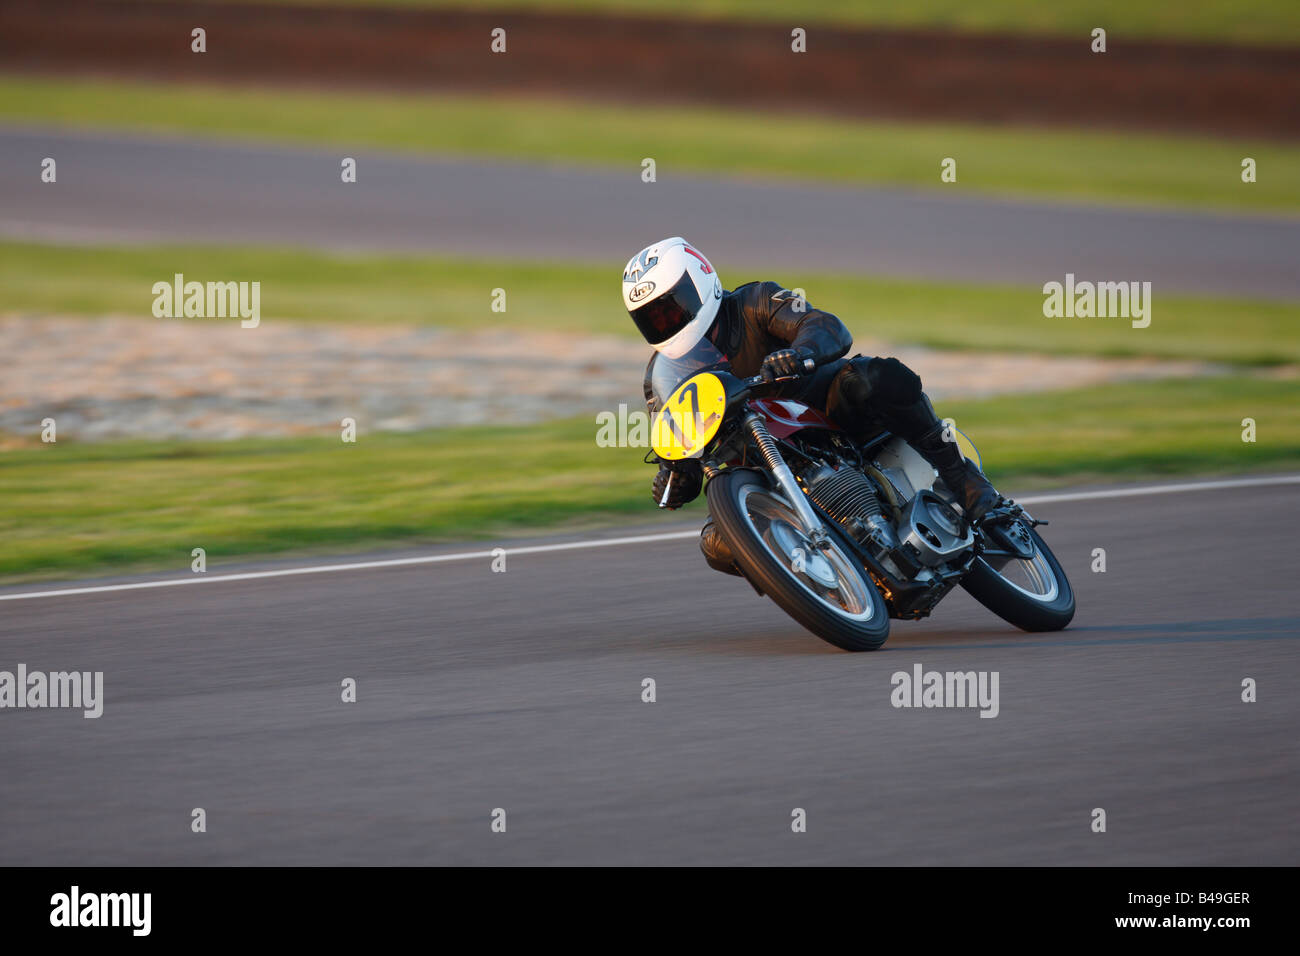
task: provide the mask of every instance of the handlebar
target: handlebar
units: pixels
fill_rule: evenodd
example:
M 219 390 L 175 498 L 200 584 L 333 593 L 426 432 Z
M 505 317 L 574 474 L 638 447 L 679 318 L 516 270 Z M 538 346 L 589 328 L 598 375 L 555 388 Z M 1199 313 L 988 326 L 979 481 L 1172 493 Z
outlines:
M 797 375 L 776 377 L 770 377 L 761 374 L 742 380 L 742 384 L 747 388 L 752 388 L 763 385 L 783 383 L 797 380 L 815 371 L 817 367 L 816 362 L 810 358 L 805 358 L 803 364 L 805 373 Z

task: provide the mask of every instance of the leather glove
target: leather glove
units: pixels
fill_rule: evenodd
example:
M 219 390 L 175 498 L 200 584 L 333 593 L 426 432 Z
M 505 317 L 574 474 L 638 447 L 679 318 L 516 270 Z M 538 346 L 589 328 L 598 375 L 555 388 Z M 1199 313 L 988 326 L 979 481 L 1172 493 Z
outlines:
M 691 459 L 670 463 L 661 460 L 659 469 L 652 483 L 652 492 L 655 503 L 670 510 L 674 510 L 695 499 L 700 493 L 703 482 L 703 471 L 698 461 Z M 668 494 L 666 502 L 664 499 L 665 489 Z
M 805 361 L 812 357 L 812 351 L 806 348 L 777 350 L 767 356 L 763 362 L 759 373 L 769 380 L 781 377 L 786 377 L 806 374 Z

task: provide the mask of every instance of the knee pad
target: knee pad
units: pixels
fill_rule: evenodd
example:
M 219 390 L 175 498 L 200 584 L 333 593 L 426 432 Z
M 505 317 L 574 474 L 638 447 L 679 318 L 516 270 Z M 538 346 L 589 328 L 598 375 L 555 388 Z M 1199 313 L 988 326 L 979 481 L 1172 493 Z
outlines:
M 912 370 L 895 358 L 864 357 L 858 356 L 850 361 L 832 383 L 832 402 L 835 406 L 862 409 L 870 404 L 890 406 L 908 406 L 918 401 L 922 395 L 922 381 Z
M 868 383 L 872 398 L 888 405 L 897 406 L 911 405 L 919 400 L 922 394 L 922 383 L 920 377 L 908 367 L 894 357 L 885 358 L 873 357 L 865 362 L 865 367 L 862 372 Z
M 829 410 L 839 409 L 860 409 L 865 407 L 871 395 L 871 385 L 866 373 L 868 359 L 858 356 L 848 361 L 832 381 L 829 389 L 827 406 Z

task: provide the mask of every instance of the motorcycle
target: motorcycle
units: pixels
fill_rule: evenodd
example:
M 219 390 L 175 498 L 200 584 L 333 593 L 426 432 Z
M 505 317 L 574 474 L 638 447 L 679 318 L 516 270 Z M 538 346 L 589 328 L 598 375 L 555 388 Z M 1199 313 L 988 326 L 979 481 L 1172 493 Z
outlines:
M 1076 602 L 1065 572 L 1036 529 L 1045 524 L 1011 501 L 984 516 L 974 528 L 963 519 L 959 503 L 932 466 L 904 441 L 886 431 L 859 444 L 818 411 L 775 393 L 801 376 L 737 378 L 723 355 L 706 340 L 681 359 L 655 358 L 649 383 L 656 409 L 650 432 L 653 452 L 665 460 L 699 459 L 705 474 L 707 506 L 717 529 L 748 582 L 816 636 L 846 651 L 876 650 L 887 641 L 891 619 L 922 620 L 958 584 L 1000 618 L 1028 632 L 1065 629 L 1073 617 Z M 954 428 L 953 435 L 965 455 L 980 467 L 978 449 Z

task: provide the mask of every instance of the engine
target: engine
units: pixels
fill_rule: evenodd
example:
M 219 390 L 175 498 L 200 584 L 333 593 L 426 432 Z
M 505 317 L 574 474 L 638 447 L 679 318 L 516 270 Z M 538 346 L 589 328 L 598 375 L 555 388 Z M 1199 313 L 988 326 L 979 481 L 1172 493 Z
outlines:
M 856 540 L 876 556 L 892 551 L 899 544 L 892 527 L 884 516 L 875 490 L 868 478 L 855 468 L 845 465 L 836 469 L 823 463 L 803 476 L 812 500 L 846 530 Z
M 973 533 L 962 527 L 960 515 L 933 490 L 922 489 L 901 507 L 897 527 L 883 512 L 873 484 L 862 472 L 846 464 L 836 469 L 823 463 L 803 475 L 812 500 L 876 558 L 883 559 L 910 577 L 923 568 L 937 568 L 965 556 L 974 543 Z

